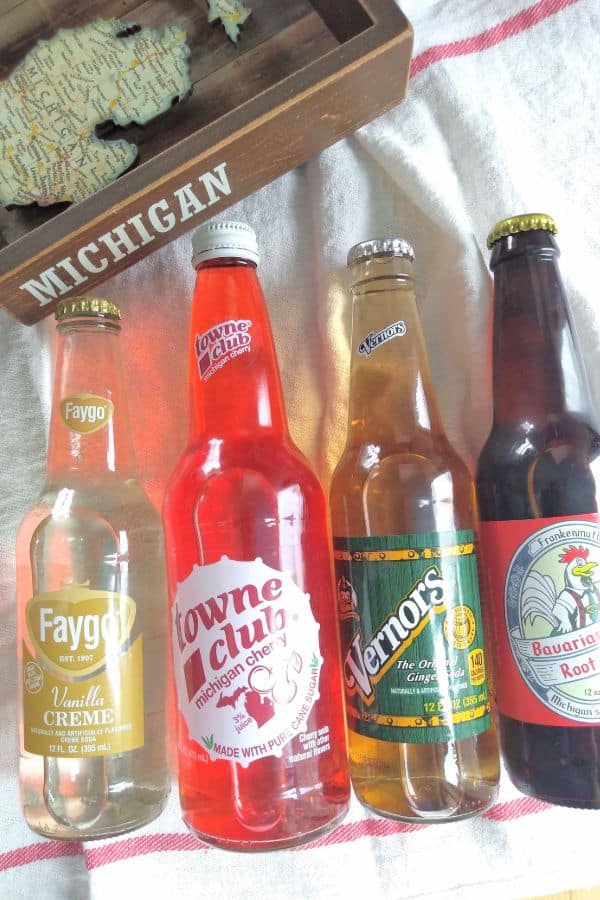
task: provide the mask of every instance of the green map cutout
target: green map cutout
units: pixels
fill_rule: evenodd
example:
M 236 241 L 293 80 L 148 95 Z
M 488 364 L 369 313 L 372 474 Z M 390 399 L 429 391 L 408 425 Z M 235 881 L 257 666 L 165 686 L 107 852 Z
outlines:
M 0 81 L 0 205 L 37 203 L 44 206 L 60 202 L 83 200 L 115 179 L 132 165 L 137 156 L 137 146 L 124 140 L 102 140 L 94 135 L 95 126 L 111 120 L 117 125 L 144 124 L 169 109 L 174 99 L 184 97 L 191 89 L 188 60 L 190 54 L 185 32 L 174 26 L 167 27 L 162 37 L 149 27 L 122 37 L 116 37 L 128 27 L 117 19 L 97 20 L 81 28 L 59 30 L 53 38 L 40 41 L 5 81 Z

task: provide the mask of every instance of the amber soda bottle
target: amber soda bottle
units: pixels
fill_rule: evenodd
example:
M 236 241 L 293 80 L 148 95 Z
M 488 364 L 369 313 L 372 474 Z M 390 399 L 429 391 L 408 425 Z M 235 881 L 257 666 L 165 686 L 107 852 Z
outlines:
M 483 558 L 489 578 L 494 627 L 494 651 L 497 701 L 503 757 L 512 780 L 521 791 L 544 800 L 570 806 L 600 808 L 600 591 L 600 524 L 598 514 L 600 463 L 600 436 L 596 430 L 587 382 L 558 266 L 559 249 L 555 240 L 556 225 L 548 215 L 527 214 L 498 222 L 488 238 L 494 282 L 493 376 L 494 412 L 492 430 L 480 455 L 477 480 L 482 522 Z
M 173 656 L 178 699 L 179 785 L 184 821 L 201 838 L 222 847 L 241 850 L 277 849 L 313 838 L 344 817 L 350 799 L 342 703 L 336 616 L 325 497 L 319 482 L 290 438 L 286 421 L 278 367 L 263 294 L 257 275 L 258 251 L 254 232 L 244 223 L 224 222 L 202 226 L 194 235 L 194 264 L 197 270 L 190 335 L 189 372 L 191 415 L 189 441 L 169 484 L 164 509 L 172 615 Z
M 16 540 L 20 724 L 20 783 L 24 816 L 32 829 L 48 837 L 77 840 L 108 837 L 149 823 L 164 807 L 170 786 L 165 744 L 166 714 L 167 589 L 161 519 L 137 479 L 119 349 L 120 311 L 114 303 L 93 297 L 63 299 L 57 308 L 58 347 L 46 479 L 40 498 L 24 518 Z
M 490 712 L 477 565 L 477 514 L 473 479 L 445 436 L 435 397 L 414 294 L 413 250 L 404 240 L 389 238 L 360 243 L 350 250 L 348 261 L 353 277 L 352 356 L 347 444 L 334 474 L 330 494 L 352 782 L 359 800 L 377 813 L 410 821 L 448 821 L 476 814 L 490 805 L 496 794 L 499 771 L 497 742 Z

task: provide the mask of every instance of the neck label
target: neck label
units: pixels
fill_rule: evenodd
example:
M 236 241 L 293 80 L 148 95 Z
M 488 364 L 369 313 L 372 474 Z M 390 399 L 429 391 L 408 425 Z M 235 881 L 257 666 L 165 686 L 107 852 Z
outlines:
M 104 427 L 112 418 L 114 413 L 114 405 L 110 400 L 92 394 L 82 393 L 65 397 L 60 404 L 60 415 L 68 429 L 80 434 L 89 434 L 97 431 Z
M 231 319 L 216 324 L 202 334 L 196 335 L 195 340 L 195 349 L 200 377 L 206 381 L 228 362 L 242 354 L 251 352 L 252 336 L 249 331 L 253 324 L 252 320 L 241 319 L 237 320 Z
M 369 357 L 374 350 L 396 337 L 400 337 L 406 334 L 406 324 L 404 320 L 400 320 L 387 326 L 377 333 L 371 332 L 361 341 L 358 347 L 358 353 L 363 356 Z

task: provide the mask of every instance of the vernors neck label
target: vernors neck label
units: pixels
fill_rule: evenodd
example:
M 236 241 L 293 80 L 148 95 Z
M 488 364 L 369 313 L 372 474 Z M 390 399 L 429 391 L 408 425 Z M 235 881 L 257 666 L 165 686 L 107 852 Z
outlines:
M 114 404 L 106 398 L 86 393 L 66 396 L 60 403 L 60 414 L 63 421 L 69 430 L 82 434 L 90 434 L 97 431 L 106 426 L 113 416 L 114 412 Z
M 404 320 L 399 320 L 393 323 L 376 333 L 371 332 L 358 344 L 358 353 L 362 356 L 369 356 L 379 347 L 396 337 L 403 337 L 406 333 L 406 324 Z
M 319 697 L 319 681 L 322 662 L 319 646 L 319 627 L 312 613 L 309 596 L 301 591 L 289 574 L 268 567 L 259 559 L 250 562 L 233 560 L 223 557 L 218 563 L 194 567 L 189 576 L 178 585 L 172 612 L 172 634 L 175 674 L 179 706 L 190 734 L 212 758 L 230 759 L 245 766 L 256 759 L 280 755 L 287 744 L 306 729 L 309 716 Z
M 600 526 L 596 514 L 564 520 L 557 518 L 483 523 L 482 543 L 489 572 L 497 650 L 497 700 L 500 711 L 519 720 L 546 725 L 600 725 Z
M 478 734 L 490 728 L 489 701 L 474 540 L 471 530 L 454 533 L 369 537 L 334 537 L 334 550 L 342 640 L 342 658 L 349 728 L 357 733 L 392 742 L 421 743 L 445 742 Z

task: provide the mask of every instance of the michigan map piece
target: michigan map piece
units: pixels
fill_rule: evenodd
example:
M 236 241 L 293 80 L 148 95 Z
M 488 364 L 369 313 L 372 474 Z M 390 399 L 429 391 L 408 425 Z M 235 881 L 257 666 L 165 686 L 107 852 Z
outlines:
M 53 38 L 40 41 L 5 81 L 0 81 L 0 205 L 37 203 L 44 206 L 65 201 L 80 201 L 111 182 L 130 167 L 137 157 L 137 146 L 124 140 L 102 140 L 93 133 L 97 125 L 111 120 L 117 125 L 144 124 L 169 109 L 176 98 L 183 98 L 191 89 L 188 60 L 190 54 L 185 32 L 174 26 L 168 26 L 162 36 L 150 28 L 127 32 L 127 26 L 118 20 L 99 19 L 83 27 L 59 30 Z
M 241 0 L 209 0 L 209 14 L 208 21 L 211 22 L 220 19 L 228 36 L 236 43 L 238 39 L 240 26 L 247 20 L 251 13 L 249 9 L 244 6 Z

